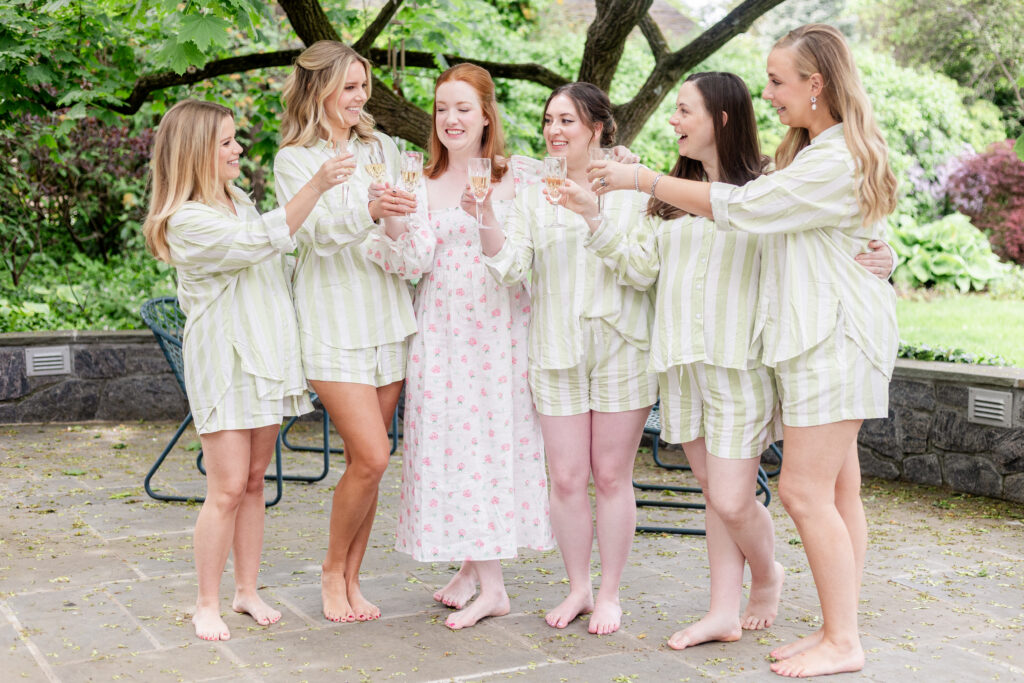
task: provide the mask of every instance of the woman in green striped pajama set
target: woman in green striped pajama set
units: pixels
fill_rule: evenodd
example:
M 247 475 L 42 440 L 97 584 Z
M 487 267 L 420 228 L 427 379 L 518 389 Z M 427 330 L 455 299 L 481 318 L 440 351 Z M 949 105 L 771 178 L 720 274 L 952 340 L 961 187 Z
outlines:
M 406 364 L 406 338 L 417 330 L 408 284 L 395 273 L 387 273 L 364 256 L 362 245 L 372 232 L 386 229 L 374 223 L 383 217 L 404 215 L 417 209 L 414 195 L 392 188 L 368 203 L 370 150 L 379 144 L 392 178 L 398 169 L 399 153 L 392 139 L 374 131 L 372 118 L 362 109 L 370 94 L 370 64 L 349 47 L 334 41 L 318 41 L 301 54 L 284 88 L 285 112 L 282 122 L 282 147 L 276 156 L 274 170 L 278 201 L 287 201 L 340 143 L 358 163 L 350 184 L 349 212 L 362 230 L 361 239 L 318 240 L 314 228 L 322 222 L 334 220 L 335 214 L 327 209 L 313 213 L 297 236 L 299 253 L 293 283 L 303 370 L 344 442 L 346 467 L 333 496 L 330 517 L 330 535 L 321 580 L 324 617 L 335 622 L 377 619 L 381 611 L 360 593 L 359 572 L 376 512 L 378 486 L 389 461 L 390 447 L 387 432 L 400 392 Z M 418 229 L 423 216 L 412 214 L 408 239 L 418 239 L 425 233 Z
M 710 609 L 703 619 L 671 636 L 669 646 L 679 649 L 711 640 L 736 641 L 745 629 L 764 629 L 774 622 L 783 578 L 781 565 L 775 562 L 773 525 L 767 510 L 752 496 L 760 455 L 781 431 L 773 371 L 760 362 L 761 342 L 754 329 L 761 261 L 761 238 L 750 233 L 716 230 L 713 223 L 656 199 L 649 201 L 646 222 L 629 235 L 599 226 L 588 246 L 610 263 L 627 283 L 642 287 L 657 284 L 651 346 L 651 369 L 659 373 L 663 440 L 682 445 L 707 501 L 706 524 L 711 581 Z M 762 175 L 768 158 L 761 156 L 750 92 L 737 75 L 725 73 L 693 73 L 680 88 L 676 109 L 669 121 L 678 137 L 679 158 L 670 176 L 696 180 L 724 181 L 738 186 Z M 856 257 L 867 267 L 878 265 L 878 277 L 887 277 L 892 256 L 881 242 L 878 251 Z M 751 567 L 751 594 L 742 618 L 739 611 L 745 561 Z
M 229 551 L 233 551 L 236 589 L 232 609 L 251 615 L 261 626 L 279 621 L 281 613 L 264 603 L 257 592 L 264 519 L 263 476 L 271 459 L 283 415 L 300 415 L 312 410 L 296 350 L 299 343 L 294 310 L 284 267 L 284 254 L 295 248 L 294 234 L 326 190 L 348 178 L 354 165 L 341 157 L 322 163 L 286 206 L 261 216 L 247 196 L 231 183 L 239 174 L 238 160 L 242 149 L 236 141 L 231 110 L 213 103 L 186 99 L 164 115 L 155 139 L 151 163 L 152 195 L 144 230 L 149 251 L 177 269 L 179 303 L 186 316 L 182 354 L 188 399 L 205 456 L 207 493 L 194 530 L 194 549 L 198 580 L 198 596 L 193 621 L 197 637 L 207 640 L 227 640 L 231 635 L 219 612 L 219 585 Z M 352 226 L 336 220 L 317 225 L 318 236 L 327 238 Z
M 587 221 L 570 213 L 563 217 L 566 227 L 555 227 L 555 210 L 537 184 L 520 191 L 506 219 L 504 231 L 482 228 L 481 241 L 487 264 L 499 281 L 510 285 L 524 281 L 532 271 L 532 315 L 529 333 L 529 382 L 541 424 L 550 475 L 550 517 L 569 577 L 570 595 L 546 616 L 547 624 L 562 629 L 580 614 L 593 611 L 588 628 L 591 633 L 612 633 L 620 626 L 619 583 L 634 534 L 636 511 L 632 483 L 633 463 L 646 417 L 657 395 L 656 377 L 646 371 L 652 308 L 649 293 L 621 284 L 610 269 L 584 247 Z M 584 182 L 590 147 L 610 146 L 615 126 L 607 96 L 592 84 L 576 83 L 555 89 L 545 106 L 544 133 L 549 155 L 566 157 L 569 182 Z M 608 198 L 608 221 L 626 226 L 638 221 L 643 195 L 623 191 Z M 597 503 L 597 531 L 602 567 L 601 585 L 595 602 L 589 573 L 594 531 L 588 489 L 591 473 L 594 479 Z
M 756 325 L 763 338 L 762 360 L 774 369 L 782 406 L 785 457 L 780 482 L 780 498 L 798 528 L 814 578 L 823 614 L 823 627 L 811 636 L 773 650 L 772 670 L 783 676 L 802 677 L 860 670 L 865 663 L 857 626 L 857 606 L 867 540 L 866 524 L 859 492 L 860 480 L 856 437 L 863 420 L 888 416 L 888 388 L 898 343 L 893 289 L 855 264 L 852 257 L 885 233 L 885 217 L 896 205 L 896 181 L 888 165 L 886 148 L 844 37 L 831 26 L 812 24 L 795 29 L 778 41 L 768 57 L 768 84 L 763 92 L 789 129 L 776 154 L 777 171 L 740 186 L 670 178 L 659 183 L 655 196 L 696 215 L 714 219 L 717 228 L 763 235 L 763 264 Z M 595 186 L 622 187 L 630 181 L 634 170 L 598 162 L 589 171 Z M 651 185 L 656 174 L 637 168 L 638 181 Z

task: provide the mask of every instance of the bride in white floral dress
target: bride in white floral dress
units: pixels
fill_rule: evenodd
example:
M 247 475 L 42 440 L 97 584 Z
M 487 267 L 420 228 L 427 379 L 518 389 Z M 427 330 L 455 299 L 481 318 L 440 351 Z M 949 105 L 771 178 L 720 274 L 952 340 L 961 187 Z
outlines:
M 480 210 L 495 212 L 499 226 L 519 187 L 539 180 L 538 162 L 522 157 L 503 158 L 503 137 L 494 96 L 494 85 L 485 69 L 463 63 L 441 74 L 435 87 L 434 121 L 424 191 L 430 211 L 429 228 L 435 234 L 433 256 L 416 249 L 427 241 L 406 233 L 394 242 L 383 236 L 366 243 L 367 256 L 388 270 L 419 281 L 414 299 L 419 331 L 410 341 L 406 391 L 403 475 L 396 548 L 420 561 L 463 562 L 458 574 L 433 597 L 458 610 L 445 621 L 453 629 L 471 626 L 484 617 L 507 614 L 510 608 L 499 561 L 516 557 L 518 548 L 549 549 L 555 545 L 549 522 L 548 494 L 542 437 L 527 382 L 527 336 L 531 303 L 526 287 L 502 287 L 483 265 L 473 197 L 466 191 L 469 158 L 491 158 L 493 191 Z M 480 596 L 466 607 L 479 582 Z

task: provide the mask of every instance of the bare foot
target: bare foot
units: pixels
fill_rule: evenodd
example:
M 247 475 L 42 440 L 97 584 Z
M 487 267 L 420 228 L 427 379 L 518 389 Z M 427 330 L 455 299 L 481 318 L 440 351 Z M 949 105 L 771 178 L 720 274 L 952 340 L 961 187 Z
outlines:
M 195 635 L 201 639 L 209 641 L 225 641 L 230 639 L 230 633 L 228 627 L 222 619 L 216 607 L 204 608 L 197 607 L 192 619 L 195 629 Z
M 589 589 L 585 592 L 575 593 L 571 592 L 563 602 L 546 614 L 545 619 L 549 626 L 557 628 L 564 628 L 581 614 L 593 612 L 594 606 L 592 593 Z
M 448 584 L 433 594 L 433 599 L 447 606 L 461 610 L 476 592 L 477 586 L 476 576 L 472 569 L 464 565 L 451 579 Z
M 257 593 L 245 594 L 241 594 L 237 592 L 232 603 L 232 608 L 235 612 L 249 614 L 259 625 L 266 626 L 273 624 L 279 621 L 282 615 L 279 611 L 267 605 Z
M 450 614 L 445 623 L 450 629 L 457 630 L 475 625 L 481 619 L 492 616 L 504 616 L 510 612 L 510 603 L 507 593 L 503 590 L 499 593 L 483 593 L 466 608 Z
M 774 662 L 769 666 L 776 674 L 789 677 L 807 677 L 858 671 L 864 667 L 864 654 L 859 641 L 848 647 L 841 647 L 823 639 L 818 645 L 790 658 Z
M 668 641 L 669 647 L 676 650 L 682 650 L 688 647 L 712 641 L 725 642 L 735 642 L 741 638 L 742 632 L 739 619 L 733 614 L 715 614 L 710 612 L 697 622 L 673 634 Z
M 353 622 L 356 618 L 355 612 L 349 602 L 346 583 L 343 573 L 330 573 L 326 571 L 322 571 L 321 584 L 323 612 L 326 619 L 333 622 Z
M 366 621 L 378 619 L 381 615 L 380 609 L 375 605 L 367 600 L 361 593 L 359 585 L 349 585 L 347 589 L 347 598 L 354 613 L 356 621 Z
M 780 597 L 785 575 L 785 571 L 781 563 L 775 562 L 775 578 L 770 584 L 756 584 L 752 582 L 750 596 L 745 610 L 740 619 L 742 628 L 748 630 L 759 630 L 771 627 L 777 614 Z
M 814 647 L 821 643 L 823 636 L 823 632 L 820 628 L 819 630 L 810 635 L 791 642 L 777 648 L 770 653 L 771 657 L 777 660 L 787 659 Z
M 588 632 L 592 634 L 605 635 L 613 633 L 619 629 L 621 623 L 622 611 L 618 601 L 606 601 L 599 598 L 594 608 L 593 613 L 589 620 L 588 628 Z

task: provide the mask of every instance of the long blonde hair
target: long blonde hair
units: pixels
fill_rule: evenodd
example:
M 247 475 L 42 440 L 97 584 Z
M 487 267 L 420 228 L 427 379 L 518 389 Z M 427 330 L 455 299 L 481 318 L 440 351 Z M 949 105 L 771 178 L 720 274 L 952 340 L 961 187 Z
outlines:
M 806 80 L 816 73 L 820 74 L 824 82 L 820 98 L 829 109 L 832 118 L 843 123 L 844 139 L 861 174 L 857 201 L 866 224 L 873 223 L 892 212 L 896 207 L 897 181 L 889 166 L 887 145 L 874 118 L 872 107 L 862 84 L 850 50 L 842 34 L 832 26 L 821 24 L 809 24 L 794 29 L 777 41 L 773 49 L 790 49 L 793 55 L 795 65 L 802 79 Z M 790 127 L 776 151 L 776 167 L 780 169 L 790 164 L 798 152 L 810 143 L 808 129 Z
M 155 137 L 150 163 L 151 181 L 151 195 L 148 213 L 143 226 L 147 249 L 159 260 L 169 263 L 170 257 L 166 234 L 167 221 L 186 201 L 197 200 L 212 206 L 218 205 L 217 197 L 221 190 L 230 194 L 230 182 L 226 179 L 219 183 L 216 168 L 218 136 L 225 117 L 231 118 L 233 114 L 227 107 L 211 102 L 188 99 L 176 104 L 163 116 Z
M 316 42 L 301 53 L 295 62 L 295 68 L 287 78 L 283 90 L 283 97 L 285 108 L 280 129 L 282 139 L 281 146 L 309 146 L 321 138 L 328 138 L 330 133 L 325 103 L 345 82 L 350 66 L 356 62 L 361 63 L 366 71 L 368 99 L 371 93 L 372 74 L 370 62 L 348 46 L 336 41 L 325 40 Z M 353 128 L 355 135 L 366 143 L 373 138 L 374 121 L 371 115 L 363 109 L 359 121 Z

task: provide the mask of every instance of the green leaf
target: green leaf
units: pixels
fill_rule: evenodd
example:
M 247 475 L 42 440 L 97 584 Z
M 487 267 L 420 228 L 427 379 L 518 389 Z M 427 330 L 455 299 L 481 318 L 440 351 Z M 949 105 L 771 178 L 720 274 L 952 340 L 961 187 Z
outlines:
M 223 18 L 210 14 L 190 14 L 183 17 L 177 39 L 181 43 L 189 41 L 193 43 L 201 50 L 216 46 L 227 46 L 228 38 L 227 30 L 232 25 Z
M 1016 141 L 1013 149 L 1019 158 L 1024 162 L 1024 134 L 1022 134 Z

